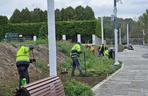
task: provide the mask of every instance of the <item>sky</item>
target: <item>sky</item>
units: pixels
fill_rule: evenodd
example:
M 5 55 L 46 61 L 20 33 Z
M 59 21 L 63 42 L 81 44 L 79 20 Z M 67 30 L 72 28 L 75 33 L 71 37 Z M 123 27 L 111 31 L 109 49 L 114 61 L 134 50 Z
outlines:
M 55 9 L 57 8 L 62 9 L 60 8 L 65 8 L 69 6 L 76 7 L 80 5 L 85 6 L 90 6 L 94 10 L 95 14 L 96 17 L 107 16 L 111 16 L 113 13 L 113 0 L 55 0 Z M 48 9 L 47 8 L 47 0 L 0 0 L 0 15 L 4 15 L 9 17 L 11 16 L 13 12 L 16 8 L 21 10 L 26 7 L 30 9 L 28 10 L 33 10 L 35 8 L 40 8 L 44 10 Z M 148 7 L 148 0 L 122 0 L 122 2 L 118 2 L 117 4 L 118 12 L 118 17 L 127 18 L 131 18 L 135 19 L 137 18 L 145 12 Z

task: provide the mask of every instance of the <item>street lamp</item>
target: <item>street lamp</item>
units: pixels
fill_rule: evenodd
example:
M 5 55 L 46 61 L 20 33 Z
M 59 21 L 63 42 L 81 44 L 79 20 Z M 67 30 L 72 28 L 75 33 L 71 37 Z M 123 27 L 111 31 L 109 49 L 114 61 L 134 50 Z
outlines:
M 120 0 L 114 0 L 114 12 L 113 10 L 114 14 L 114 31 L 115 45 L 115 65 L 118 65 L 119 64 L 118 59 L 118 34 L 117 21 L 117 2 Z
M 102 44 L 104 44 L 104 31 L 103 24 L 104 26 L 103 21 L 103 17 L 101 17 L 101 32 Z
M 145 32 L 143 28 L 143 45 L 145 45 L 145 37 L 144 39 L 145 36 Z
M 127 46 L 129 46 L 129 24 L 127 24 Z
M 57 69 L 56 54 L 56 42 L 55 27 L 55 17 L 54 4 L 54 0 L 47 0 L 47 4 L 48 10 L 47 9 L 48 15 L 48 40 L 49 54 L 49 71 L 51 78 L 53 76 L 57 76 Z

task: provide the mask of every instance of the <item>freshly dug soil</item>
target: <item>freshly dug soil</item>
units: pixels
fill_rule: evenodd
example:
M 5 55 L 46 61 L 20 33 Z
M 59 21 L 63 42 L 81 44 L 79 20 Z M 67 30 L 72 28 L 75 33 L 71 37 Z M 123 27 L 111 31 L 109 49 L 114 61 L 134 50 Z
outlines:
M 63 83 L 72 79 L 82 82 L 91 86 L 92 88 L 94 86 L 106 78 L 108 76 L 92 76 L 94 77 L 86 76 L 84 77 L 80 76 L 76 76 L 72 77 L 71 78 L 70 73 L 66 74 L 59 74 L 60 77 Z
M 16 46 L 12 46 L 11 44 L 5 43 L 0 43 L 0 84 L 6 83 L 6 85 L 9 81 L 18 80 L 18 74 L 16 66 L 16 60 L 15 62 L 17 49 Z M 39 60 L 39 59 L 43 60 L 46 65 L 48 64 L 48 46 L 46 45 L 37 45 L 39 46 L 35 46 L 34 53 L 35 59 Z M 39 75 L 39 72 L 36 71 L 35 65 L 31 64 L 30 63 L 29 71 L 30 77 L 32 82 L 33 81 L 37 79 L 36 76 Z M 64 54 L 60 53 L 62 52 L 57 51 L 57 58 L 58 64 L 62 64 L 63 61 L 64 63 L 65 58 Z

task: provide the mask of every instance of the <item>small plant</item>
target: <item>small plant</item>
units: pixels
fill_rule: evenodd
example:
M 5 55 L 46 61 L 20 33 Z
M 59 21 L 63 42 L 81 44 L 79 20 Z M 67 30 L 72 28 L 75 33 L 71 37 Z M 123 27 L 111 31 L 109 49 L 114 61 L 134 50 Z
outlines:
M 40 71 L 43 73 L 48 72 L 48 68 L 44 60 L 42 59 L 38 59 L 36 62 L 35 67 Z
M 64 84 L 64 88 L 66 96 L 93 96 L 93 93 L 91 89 L 88 85 L 82 83 L 74 80 L 70 80 L 72 81 L 68 81 Z
M 58 41 L 57 43 L 57 47 L 59 51 L 63 53 L 69 57 L 70 55 L 70 53 L 72 46 L 75 44 L 71 43 L 69 42 L 71 41 Z

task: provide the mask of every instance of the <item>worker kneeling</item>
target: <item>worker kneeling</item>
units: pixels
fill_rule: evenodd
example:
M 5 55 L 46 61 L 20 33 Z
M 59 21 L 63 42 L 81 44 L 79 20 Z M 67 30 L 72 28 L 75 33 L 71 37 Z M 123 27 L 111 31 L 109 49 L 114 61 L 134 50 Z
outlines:
M 71 50 L 72 66 L 72 71 L 71 75 L 74 76 L 75 76 L 75 71 L 76 67 L 77 67 L 80 73 L 80 76 L 84 75 L 82 73 L 82 72 L 79 61 L 78 59 L 81 53 L 82 53 L 81 50 L 81 45 L 82 44 L 78 43 L 74 45 Z
M 24 86 L 30 82 L 29 78 L 28 69 L 30 63 L 35 62 L 35 59 L 30 59 L 29 54 L 29 52 L 33 50 L 35 48 L 31 45 L 28 46 L 30 47 L 25 46 L 21 46 L 17 52 L 16 57 L 16 65 L 18 70 L 19 76 L 19 88 L 23 86 Z
M 112 59 L 114 58 L 115 51 L 111 48 L 108 49 L 106 46 L 104 53 L 104 57 L 105 56 Z

